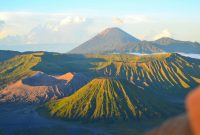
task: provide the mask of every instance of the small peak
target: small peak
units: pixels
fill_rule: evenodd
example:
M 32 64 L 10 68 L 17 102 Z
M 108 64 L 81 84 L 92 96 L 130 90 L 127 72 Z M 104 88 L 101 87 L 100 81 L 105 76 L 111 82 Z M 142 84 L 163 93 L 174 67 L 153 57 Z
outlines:
M 125 32 L 123 30 L 117 27 L 109 27 L 111 28 L 107 28 L 100 33 L 99 35 L 107 35 L 108 33 L 115 32 Z
M 70 72 L 69 72 L 68 73 L 58 76 L 55 77 L 56 79 L 70 81 L 72 78 L 73 80 L 74 74 Z
M 156 43 L 163 45 L 167 45 L 172 43 L 181 42 L 174 39 L 167 37 L 162 37 L 162 38 L 155 40 L 155 44 Z
M 173 41 L 175 40 L 169 37 L 163 37 L 156 40 L 157 41 Z
M 35 76 L 39 76 L 44 74 L 46 73 L 39 71 L 35 71 L 37 72 L 33 75 Z
M 22 80 L 20 80 L 18 81 L 12 85 L 15 87 L 21 87 L 23 84 Z
M 118 27 L 110 27 L 108 28 L 107 28 L 103 31 L 110 31 L 115 30 L 124 31 Z

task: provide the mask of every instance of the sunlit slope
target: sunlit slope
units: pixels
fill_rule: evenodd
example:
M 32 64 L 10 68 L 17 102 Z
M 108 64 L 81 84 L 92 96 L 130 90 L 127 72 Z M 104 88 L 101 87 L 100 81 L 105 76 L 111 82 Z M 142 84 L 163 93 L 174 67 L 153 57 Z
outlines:
M 98 78 L 94 79 L 75 93 L 69 97 L 64 98 L 56 101 L 52 101 L 44 105 L 42 109 L 44 109 L 52 116 L 66 119 L 89 120 L 119 120 L 138 119 L 155 117 L 159 118 L 161 116 L 168 115 L 177 111 L 176 109 L 172 110 L 167 110 L 162 108 L 169 108 L 170 104 L 165 102 L 159 98 L 154 94 L 154 95 L 148 91 L 146 91 L 125 80 L 118 80 L 107 78 Z
M 41 60 L 40 56 L 44 54 L 42 53 L 32 53 L 34 54 L 19 55 L 13 58 L 8 60 L 1 63 L 0 64 L 0 88 L 5 86 L 9 83 L 14 82 L 22 78 L 33 75 L 35 72 L 31 70 L 31 68 L 38 64 Z
M 200 61 L 195 59 L 188 58 L 175 53 L 173 54 L 163 54 L 148 56 L 136 56 L 132 58 L 122 56 L 122 58 L 117 60 L 111 60 L 106 62 L 96 63 L 95 63 L 97 66 L 96 70 L 98 74 L 98 75 L 109 76 L 120 78 L 123 78 L 133 82 L 140 86 L 151 87 L 163 89 L 167 89 L 172 87 L 183 88 L 189 88 L 192 86 L 196 86 L 199 82 L 200 84 Z

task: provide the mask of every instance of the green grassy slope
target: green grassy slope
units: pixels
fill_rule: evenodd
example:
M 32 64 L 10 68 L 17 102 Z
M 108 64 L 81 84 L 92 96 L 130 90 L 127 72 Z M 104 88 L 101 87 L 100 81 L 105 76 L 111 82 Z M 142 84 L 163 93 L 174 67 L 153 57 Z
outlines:
M 178 113 L 178 108 L 174 109 L 171 113 L 170 110 L 166 110 L 163 108 L 169 108 L 170 104 L 160 99 L 160 98 L 148 91 L 146 91 L 125 80 L 117 80 L 109 78 L 98 78 L 94 79 L 75 93 L 69 97 L 64 98 L 56 101 L 52 101 L 44 105 L 42 109 L 46 109 L 51 116 L 68 119 L 87 120 L 126 120 L 135 119 L 150 118 L 154 117 L 158 118 L 162 116 L 168 115 L 177 111 Z
M 35 72 L 31 70 L 31 68 L 38 64 L 41 61 L 40 56 L 43 54 L 41 53 L 32 53 L 34 54 L 18 55 L 13 58 L 8 60 L 1 63 L 0 64 L 0 88 L 1 88 L 12 82 L 14 82 L 22 78 L 33 75 Z

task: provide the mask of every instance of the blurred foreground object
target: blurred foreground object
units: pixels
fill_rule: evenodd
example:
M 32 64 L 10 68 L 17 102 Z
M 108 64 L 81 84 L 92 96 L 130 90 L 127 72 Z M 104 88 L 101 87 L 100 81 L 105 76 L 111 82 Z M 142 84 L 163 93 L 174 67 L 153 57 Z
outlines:
M 186 101 L 186 106 L 187 114 L 181 115 L 177 117 L 170 119 L 165 122 L 158 128 L 154 129 L 146 134 L 147 135 L 200 135 L 200 87 L 198 87 L 187 96 Z
M 200 87 L 197 88 L 188 95 L 186 102 L 186 106 L 189 120 L 191 129 L 193 131 L 194 135 L 200 135 Z

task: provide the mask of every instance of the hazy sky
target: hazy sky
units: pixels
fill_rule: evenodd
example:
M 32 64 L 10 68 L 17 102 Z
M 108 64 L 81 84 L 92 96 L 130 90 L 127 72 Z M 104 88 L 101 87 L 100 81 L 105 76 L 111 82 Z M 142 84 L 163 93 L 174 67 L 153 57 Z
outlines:
M 163 37 L 170 37 L 181 40 L 200 41 L 200 7 L 199 9 L 200 1 L 198 0 L 0 0 L 0 49 L 21 50 L 19 51 L 32 50 L 42 50 L 66 52 L 71 49 L 92 37 L 99 32 L 108 27 L 119 27 L 136 37 L 142 40 L 154 40 Z

